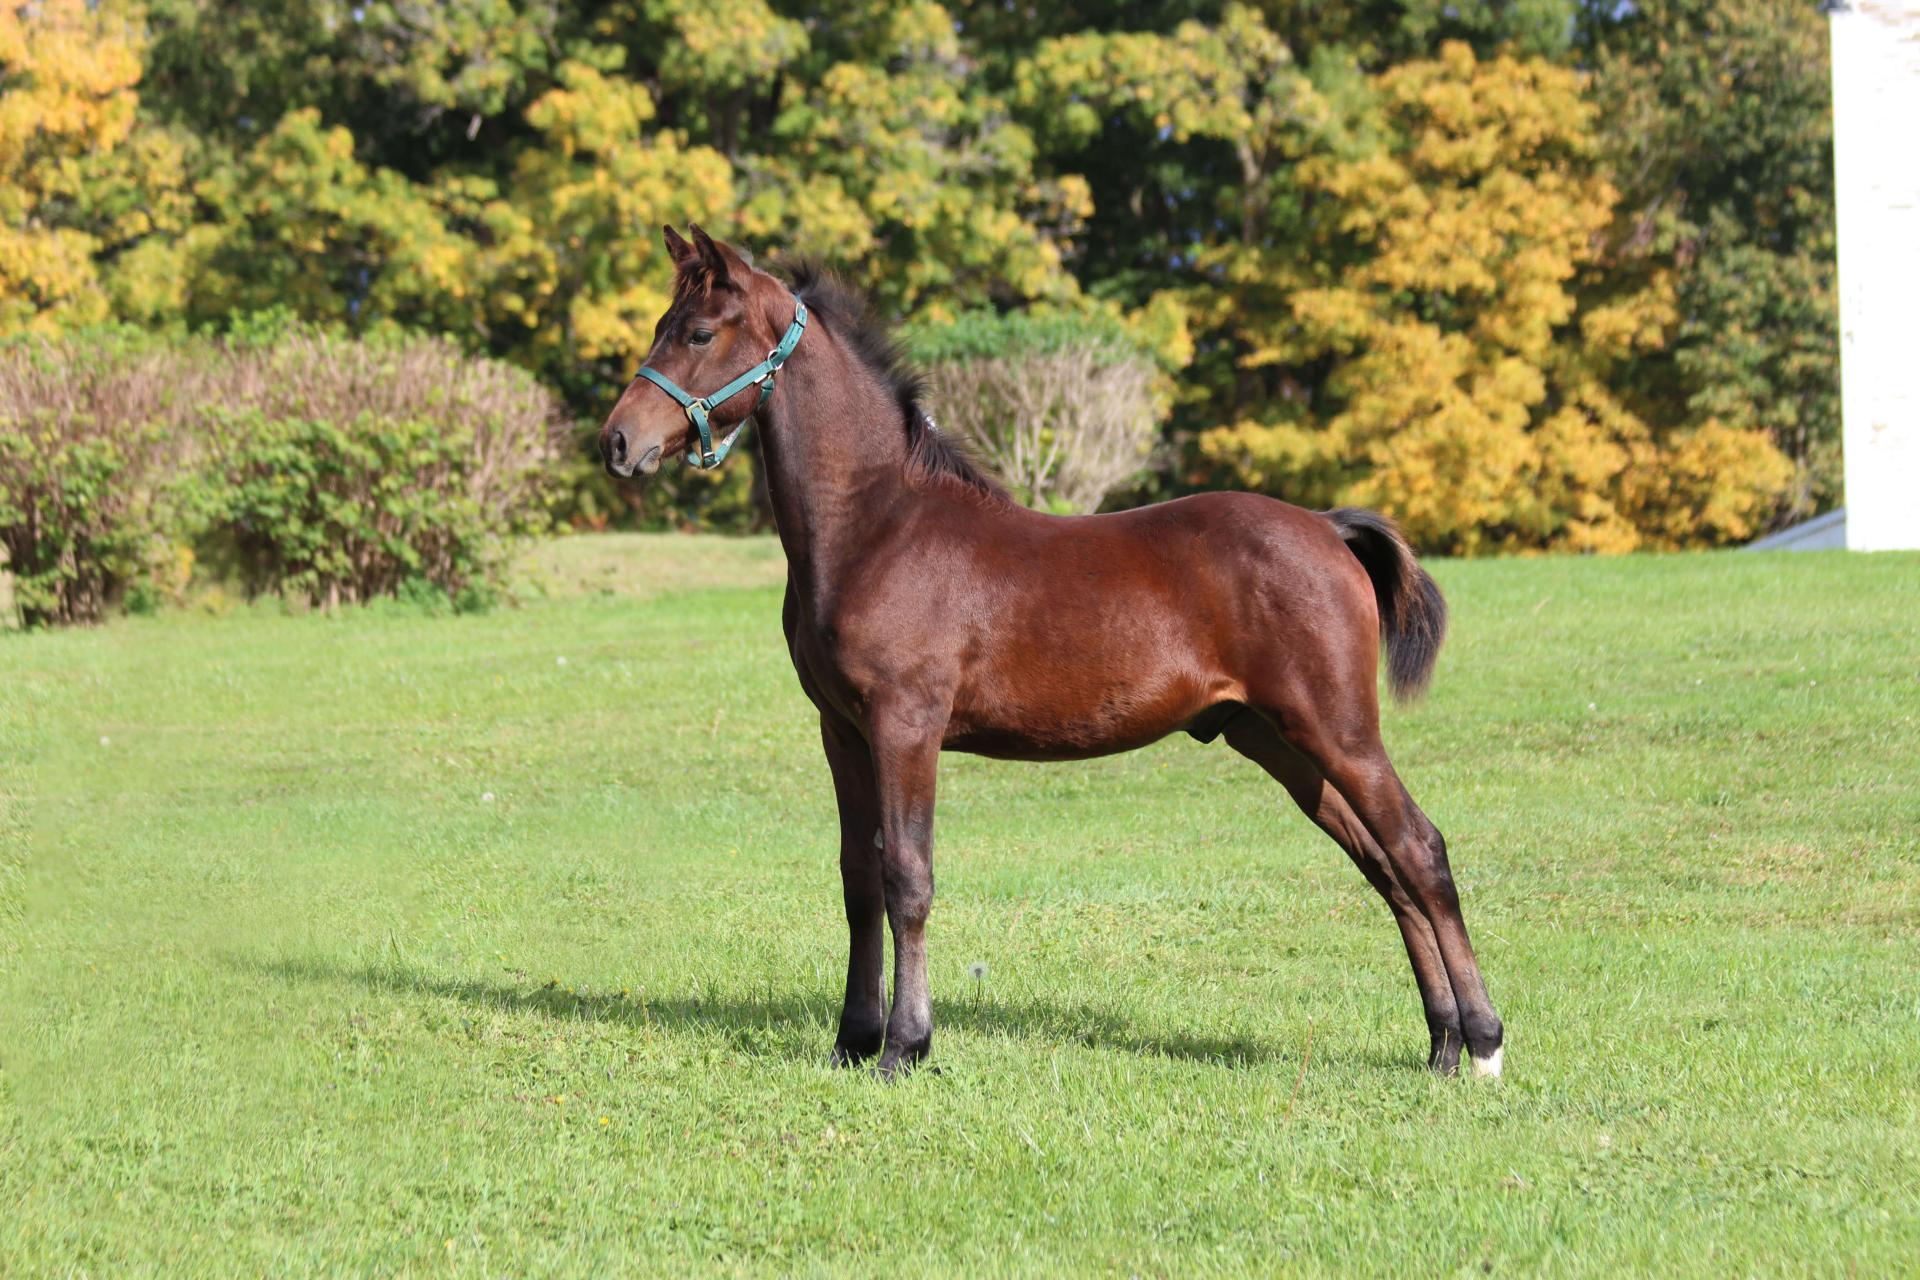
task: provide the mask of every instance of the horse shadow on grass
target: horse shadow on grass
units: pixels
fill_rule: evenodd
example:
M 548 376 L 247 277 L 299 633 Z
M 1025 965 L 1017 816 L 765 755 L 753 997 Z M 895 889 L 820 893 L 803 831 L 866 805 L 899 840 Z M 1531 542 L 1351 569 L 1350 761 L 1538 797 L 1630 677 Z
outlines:
M 234 958 L 233 966 L 261 976 L 289 982 L 360 988 L 381 993 L 424 995 L 457 1001 L 478 1010 L 620 1024 L 665 1031 L 717 1034 L 744 1056 L 826 1060 L 838 1013 L 836 998 L 789 989 L 747 994 L 728 989 L 692 990 L 675 994 L 582 991 L 559 985 L 442 978 L 401 962 L 355 967 L 302 959 Z M 935 1004 L 936 1026 L 1032 1042 L 1042 1050 L 1070 1044 L 1237 1069 L 1284 1061 L 1300 1061 L 1305 1044 L 1284 1045 L 1248 1034 L 1219 1035 L 1190 1030 L 1142 1031 L 1120 1013 L 1081 1002 L 961 995 Z M 1362 1042 L 1331 1051 L 1322 1045 L 1314 1056 L 1376 1067 L 1401 1067 L 1408 1060 Z

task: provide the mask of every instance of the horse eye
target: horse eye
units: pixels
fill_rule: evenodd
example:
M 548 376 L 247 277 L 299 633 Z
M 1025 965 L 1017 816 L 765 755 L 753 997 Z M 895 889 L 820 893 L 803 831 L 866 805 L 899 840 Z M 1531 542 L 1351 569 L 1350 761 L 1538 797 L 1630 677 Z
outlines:
M 711 342 L 713 334 L 710 330 L 699 329 L 690 334 L 689 341 L 691 345 L 704 346 Z

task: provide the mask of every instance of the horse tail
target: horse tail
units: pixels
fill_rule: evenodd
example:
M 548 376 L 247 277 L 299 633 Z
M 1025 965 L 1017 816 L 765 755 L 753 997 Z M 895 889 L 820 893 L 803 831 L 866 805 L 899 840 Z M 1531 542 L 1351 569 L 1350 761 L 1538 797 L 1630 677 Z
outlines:
M 1418 563 L 1411 547 L 1390 519 L 1374 511 L 1342 507 L 1325 513 L 1371 580 L 1376 597 L 1382 639 L 1385 647 L 1388 685 L 1395 699 L 1404 703 L 1419 699 L 1429 684 L 1446 631 L 1448 609 L 1436 582 Z

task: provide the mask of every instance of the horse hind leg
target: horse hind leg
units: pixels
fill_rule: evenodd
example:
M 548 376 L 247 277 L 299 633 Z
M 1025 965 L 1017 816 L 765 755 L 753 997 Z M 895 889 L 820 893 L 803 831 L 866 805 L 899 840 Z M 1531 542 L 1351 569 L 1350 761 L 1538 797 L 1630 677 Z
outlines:
M 1465 1045 L 1476 1075 L 1499 1076 L 1503 1065 L 1504 1028 L 1489 999 L 1466 928 L 1443 837 L 1410 796 L 1388 759 L 1376 728 L 1344 740 L 1334 739 L 1321 728 L 1327 721 L 1301 721 L 1306 727 L 1287 733 L 1287 741 L 1308 757 L 1327 781 L 1338 791 L 1386 855 L 1395 876 L 1431 927 L 1433 938 L 1453 989 Z
M 1464 1041 L 1457 1002 L 1431 926 L 1394 873 L 1389 859 L 1345 800 L 1306 757 L 1290 746 L 1264 717 L 1253 711 L 1243 711 L 1228 722 L 1223 734 L 1232 748 L 1258 765 L 1283 786 L 1299 808 L 1337 843 L 1346 853 L 1386 903 L 1399 927 L 1421 998 L 1430 1035 L 1429 1068 L 1442 1076 L 1456 1073 Z

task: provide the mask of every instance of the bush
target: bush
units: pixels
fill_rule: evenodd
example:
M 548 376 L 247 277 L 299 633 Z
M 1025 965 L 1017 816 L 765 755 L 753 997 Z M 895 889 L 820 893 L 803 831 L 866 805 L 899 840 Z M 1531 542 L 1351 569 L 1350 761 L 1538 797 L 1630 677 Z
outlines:
M 944 322 L 922 322 L 903 327 L 901 341 L 913 360 L 928 366 L 984 360 L 1023 358 L 1086 349 L 1104 366 L 1147 355 L 1119 319 L 1100 312 L 999 312 L 979 310 L 964 312 Z
M 1158 431 L 1157 368 L 1115 319 L 1098 315 L 1003 315 L 975 312 L 943 325 L 916 326 L 903 334 L 909 351 L 925 368 L 928 398 L 941 424 L 970 441 L 1005 480 L 1037 507 L 1072 512 L 1094 511 L 1106 495 L 1142 471 Z
M 0 348 L 0 541 L 13 582 L 14 603 L 25 626 L 93 622 L 124 599 L 130 587 L 166 555 L 166 540 L 157 533 L 167 481 L 177 462 L 176 409 L 183 388 L 170 374 L 166 352 L 132 334 L 104 331 L 81 341 L 20 340 Z
M 227 403 L 211 413 L 208 456 L 195 483 L 193 506 L 213 563 L 236 574 L 249 594 L 290 593 L 329 607 L 433 588 L 458 604 L 484 603 L 515 540 L 545 529 L 555 453 L 556 404 L 529 374 L 468 356 L 438 338 L 362 343 L 302 332 L 250 351 L 229 348 Z
M 120 332 L 16 343 L 0 350 L 0 531 L 22 620 L 29 625 L 92 621 L 120 602 L 137 604 L 178 581 L 186 547 L 239 578 L 249 593 L 288 592 L 323 606 L 426 591 L 463 606 L 488 599 L 514 539 L 544 528 L 552 474 L 555 401 L 525 372 L 464 355 L 442 339 L 402 338 L 363 343 L 301 329 L 258 336 L 164 344 Z

